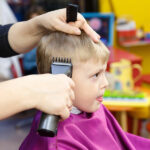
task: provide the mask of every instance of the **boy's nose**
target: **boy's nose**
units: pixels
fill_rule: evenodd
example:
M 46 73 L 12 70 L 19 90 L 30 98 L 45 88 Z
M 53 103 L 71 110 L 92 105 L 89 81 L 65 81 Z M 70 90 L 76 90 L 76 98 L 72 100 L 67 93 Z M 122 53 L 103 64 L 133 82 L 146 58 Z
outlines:
M 104 73 L 104 76 L 100 84 L 102 86 L 100 86 L 103 90 L 103 88 L 107 88 L 109 84 L 107 79 Z
M 106 76 L 104 80 L 105 80 L 104 88 L 107 88 L 109 84 L 107 79 Z

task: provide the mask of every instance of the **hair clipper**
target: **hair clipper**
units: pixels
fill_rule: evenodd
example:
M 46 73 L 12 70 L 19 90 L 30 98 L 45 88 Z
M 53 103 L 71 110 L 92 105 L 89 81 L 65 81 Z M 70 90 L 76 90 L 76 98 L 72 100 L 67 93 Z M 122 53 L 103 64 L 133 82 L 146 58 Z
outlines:
M 57 125 L 60 118 L 59 116 L 53 115 L 49 115 L 45 113 L 42 113 L 39 125 L 38 132 L 41 136 L 43 136 L 54 137 L 57 133 Z M 68 76 L 68 77 L 72 77 L 72 66 L 71 59 L 63 58 L 53 58 L 50 70 L 50 73 L 55 74 L 64 74 Z

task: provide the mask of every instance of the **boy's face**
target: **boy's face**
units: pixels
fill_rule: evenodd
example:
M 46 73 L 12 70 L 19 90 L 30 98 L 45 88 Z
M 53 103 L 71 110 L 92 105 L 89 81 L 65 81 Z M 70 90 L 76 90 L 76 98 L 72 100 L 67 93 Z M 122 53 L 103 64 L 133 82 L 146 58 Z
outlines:
M 102 98 L 106 87 L 108 86 L 108 82 L 105 76 L 106 64 L 102 64 L 101 62 L 96 63 L 92 60 L 88 60 L 87 62 L 78 64 L 73 66 L 73 73 L 72 78 L 75 83 L 75 97 L 74 106 L 75 106 L 79 109 L 86 112 L 95 112 L 100 106 L 101 101 L 102 103 Z

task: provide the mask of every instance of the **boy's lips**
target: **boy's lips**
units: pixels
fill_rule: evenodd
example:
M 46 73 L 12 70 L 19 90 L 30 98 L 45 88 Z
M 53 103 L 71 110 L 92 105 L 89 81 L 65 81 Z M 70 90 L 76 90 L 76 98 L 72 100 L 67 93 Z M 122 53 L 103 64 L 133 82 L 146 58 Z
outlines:
M 101 96 L 95 99 L 98 101 L 101 102 L 103 101 L 103 97 Z

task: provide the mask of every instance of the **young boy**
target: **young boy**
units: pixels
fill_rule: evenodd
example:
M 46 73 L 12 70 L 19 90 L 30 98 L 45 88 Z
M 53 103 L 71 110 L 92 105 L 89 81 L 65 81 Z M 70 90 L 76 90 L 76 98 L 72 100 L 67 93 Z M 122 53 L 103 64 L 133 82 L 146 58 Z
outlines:
M 97 44 L 92 41 L 83 31 L 81 36 L 68 35 L 64 33 L 58 32 L 54 32 L 43 37 L 37 51 L 37 64 L 39 73 L 49 73 L 49 71 L 53 56 L 54 57 L 71 58 L 73 66 L 72 78 L 75 84 L 75 99 L 73 104 L 74 108 L 71 112 L 71 114 L 69 118 L 61 122 L 59 122 L 57 136 L 53 138 L 44 137 L 40 137 L 37 133 L 37 129 L 39 122 L 41 113 L 39 112 L 36 116 L 33 123 L 30 133 L 21 146 L 19 150 L 56 150 L 54 149 L 63 150 L 141 150 L 145 149 L 146 150 L 150 149 L 150 141 L 147 139 L 141 138 L 124 132 L 121 128 L 117 122 L 107 109 L 101 104 L 103 95 L 108 83 L 105 76 L 105 72 L 109 55 L 109 51 L 101 41 Z

